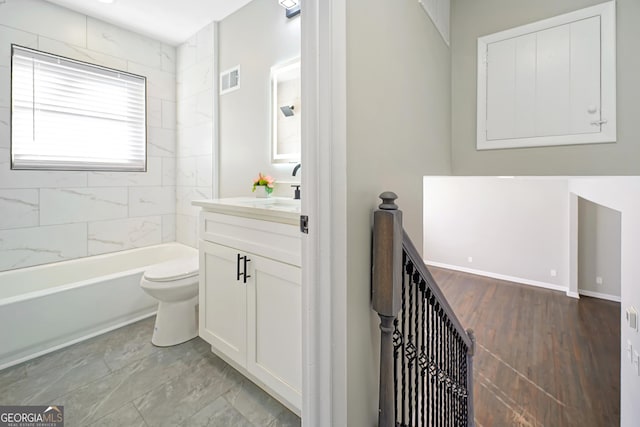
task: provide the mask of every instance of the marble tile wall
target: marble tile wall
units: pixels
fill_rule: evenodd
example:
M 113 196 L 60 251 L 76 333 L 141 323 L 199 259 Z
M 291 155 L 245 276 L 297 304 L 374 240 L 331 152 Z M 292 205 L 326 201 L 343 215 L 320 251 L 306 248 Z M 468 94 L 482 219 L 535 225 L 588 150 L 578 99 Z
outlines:
M 177 112 L 176 189 L 176 227 L 177 241 L 197 248 L 198 209 L 190 205 L 192 200 L 213 197 L 213 150 L 214 78 L 214 24 L 211 23 L 177 48 Z
M 176 240 L 176 49 L 163 43 L 41 0 L 8 0 L 0 3 L 0 271 L 133 248 Z M 145 173 L 30 171 L 10 171 L 10 52 L 12 43 L 146 76 L 147 82 L 148 169 Z M 209 183 L 211 179 L 197 180 L 198 156 L 194 155 L 194 189 L 197 183 Z M 201 79 L 191 92 L 202 89 L 206 73 L 201 66 L 198 70 Z M 191 152 L 203 153 L 196 143 Z

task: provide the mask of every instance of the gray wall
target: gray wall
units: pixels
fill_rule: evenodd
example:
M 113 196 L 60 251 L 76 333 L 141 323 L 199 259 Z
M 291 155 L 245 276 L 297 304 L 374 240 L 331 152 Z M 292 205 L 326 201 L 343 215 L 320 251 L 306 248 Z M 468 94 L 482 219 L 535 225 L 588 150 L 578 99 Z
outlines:
M 348 281 L 347 286 L 347 364 L 348 426 L 371 426 L 377 423 L 378 320 L 370 308 L 370 275 L 371 211 L 379 203 L 377 197 L 383 190 L 393 190 L 399 194 L 398 202 L 405 215 L 405 225 L 418 248 L 422 248 L 422 177 L 427 174 L 450 174 L 450 51 L 416 0 L 352 0 L 347 2 L 347 218 Z
M 300 55 L 300 16 L 287 20 L 284 9 L 275 0 L 254 0 L 219 23 L 218 36 L 219 71 L 224 71 L 240 64 L 240 89 L 221 96 L 219 101 L 220 173 L 220 197 L 250 196 L 253 179 L 260 172 L 274 176 L 277 181 L 300 181 L 291 176 L 293 164 L 271 164 L 270 149 L 271 145 L 270 108 L 270 67 Z M 292 189 L 285 184 L 281 189 L 287 196 L 292 194 Z
M 637 78 L 640 73 L 640 56 L 637 52 L 640 35 L 640 2 L 636 0 L 617 0 L 617 107 L 618 143 L 606 144 L 476 151 L 476 62 L 478 37 L 560 14 L 601 3 L 601 0 L 452 0 L 452 149 L 454 174 L 459 175 L 627 175 L 640 174 L 640 164 L 637 160 L 640 156 L 640 129 L 637 125 L 637 118 L 640 114 L 640 85 Z
M 617 211 L 579 197 L 578 210 L 578 287 L 580 291 L 584 290 L 615 297 L 620 297 L 621 264 L 621 213 Z M 602 277 L 602 284 L 596 284 L 596 277 Z

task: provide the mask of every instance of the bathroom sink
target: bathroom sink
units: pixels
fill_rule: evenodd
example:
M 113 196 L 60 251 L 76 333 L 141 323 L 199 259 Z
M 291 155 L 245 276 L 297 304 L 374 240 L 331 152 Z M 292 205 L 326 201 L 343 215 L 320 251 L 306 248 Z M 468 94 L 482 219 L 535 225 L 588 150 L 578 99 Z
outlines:
M 275 222 L 289 223 L 294 225 L 298 224 L 301 207 L 301 201 L 290 198 L 278 197 L 263 198 L 247 197 L 236 197 L 234 198 L 226 198 L 206 200 L 197 200 L 192 202 L 193 205 L 199 206 L 208 211 L 231 215 L 235 215 L 257 219 Z

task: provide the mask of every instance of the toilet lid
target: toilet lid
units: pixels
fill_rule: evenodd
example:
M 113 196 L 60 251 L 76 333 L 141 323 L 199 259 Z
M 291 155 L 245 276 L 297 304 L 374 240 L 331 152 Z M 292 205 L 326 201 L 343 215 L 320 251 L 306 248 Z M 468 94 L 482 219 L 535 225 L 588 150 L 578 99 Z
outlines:
M 152 266 L 145 271 L 144 276 L 148 281 L 163 282 L 192 277 L 198 274 L 198 256 L 192 256 L 194 257 L 182 258 L 157 264 Z

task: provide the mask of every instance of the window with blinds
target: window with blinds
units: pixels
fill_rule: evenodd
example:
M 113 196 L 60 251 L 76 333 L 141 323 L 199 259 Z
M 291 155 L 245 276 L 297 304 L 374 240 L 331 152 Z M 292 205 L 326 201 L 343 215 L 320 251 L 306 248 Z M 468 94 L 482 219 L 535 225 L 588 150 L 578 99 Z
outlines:
M 18 46 L 12 44 L 11 119 L 11 169 L 146 171 L 146 81 L 145 77 L 73 60 Z

